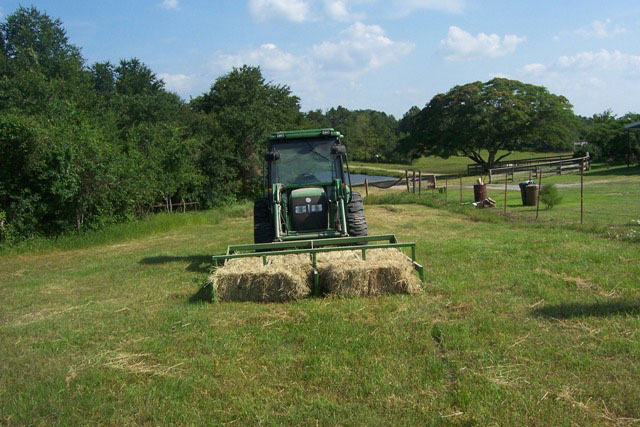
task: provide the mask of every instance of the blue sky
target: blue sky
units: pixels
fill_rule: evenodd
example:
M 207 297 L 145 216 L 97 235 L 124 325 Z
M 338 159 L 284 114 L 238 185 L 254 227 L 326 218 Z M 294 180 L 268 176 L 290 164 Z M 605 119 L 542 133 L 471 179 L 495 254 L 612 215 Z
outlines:
M 551 92 L 566 96 L 574 106 L 575 113 L 589 116 L 611 108 L 616 115 L 640 111 L 640 1 L 542 0 L 536 1 L 418 0 L 146 0 L 34 1 L 30 3 L 0 0 L 0 15 L 4 17 L 21 5 L 32 5 L 62 21 L 72 43 L 80 47 L 89 64 L 99 61 L 138 57 L 165 81 L 167 87 L 186 99 L 206 92 L 217 77 L 242 64 L 260 65 L 267 81 L 288 85 L 300 97 L 303 110 L 324 109 L 339 105 L 352 109 L 371 108 L 401 117 L 413 104 L 422 108 L 436 93 L 444 92 L 456 85 L 501 76 L 546 86 Z

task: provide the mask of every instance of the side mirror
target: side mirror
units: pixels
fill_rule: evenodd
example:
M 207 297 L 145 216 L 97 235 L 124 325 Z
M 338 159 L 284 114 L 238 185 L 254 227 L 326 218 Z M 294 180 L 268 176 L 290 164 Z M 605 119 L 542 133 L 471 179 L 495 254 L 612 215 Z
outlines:
M 280 159 L 280 155 L 279 151 L 275 150 L 273 150 L 265 153 L 265 160 L 268 162 L 276 161 Z
M 337 155 L 342 155 L 346 154 L 346 146 L 342 144 L 336 144 L 332 146 L 331 150 L 332 154 Z

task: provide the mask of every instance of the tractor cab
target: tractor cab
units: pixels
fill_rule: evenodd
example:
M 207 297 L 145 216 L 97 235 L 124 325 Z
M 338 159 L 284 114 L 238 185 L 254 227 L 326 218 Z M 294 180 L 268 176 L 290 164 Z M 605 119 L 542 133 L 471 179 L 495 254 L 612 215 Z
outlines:
M 399 243 L 394 234 L 369 236 L 363 209 L 363 202 L 359 193 L 352 191 L 345 146 L 341 142 L 342 135 L 333 129 L 311 129 L 273 133 L 267 140 L 263 176 L 264 196 L 254 202 L 254 244 L 233 245 L 228 247 L 225 254 L 213 257 L 214 266 L 224 266 L 227 260 L 253 257 L 262 259 L 263 266 L 267 266 L 273 257 L 296 254 L 309 256 L 312 268 L 314 296 L 321 294 L 317 255 L 323 253 L 349 251 L 357 251 L 364 262 L 367 250 L 411 248 L 411 254 L 409 258 L 424 284 L 424 268 L 416 260 L 415 243 Z M 211 301 L 215 300 L 215 286 L 212 280 L 208 285 Z M 263 286 L 263 281 L 259 280 L 256 286 Z M 282 286 L 277 279 L 273 285 Z M 266 292 L 265 287 L 258 292 Z
M 254 208 L 254 239 L 256 243 L 267 243 L 276 241 L 331 237 L 346 237 L 352 235 L 366 235 L 366 225 L 362 211 L 362 201 L 359 194 L 350 192 L 350 180 L 345 146 L 341 142 L 342 135 L 333 129 L 313 129 L 308 130 L 276 132 L 268 138 L 263 179 L 265 197 L 256 201 Z M 350 209 L 358 216 L 357 221 L 349 213 Z

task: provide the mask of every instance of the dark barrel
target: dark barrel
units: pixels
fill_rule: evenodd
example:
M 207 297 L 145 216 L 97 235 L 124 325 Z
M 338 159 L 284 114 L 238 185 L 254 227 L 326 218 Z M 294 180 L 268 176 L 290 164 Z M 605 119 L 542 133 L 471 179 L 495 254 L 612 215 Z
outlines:
M 486 184 L 474 184 L 474 200 L 475 202 L 479 202 L 483 200 L 488 198 L 488 196 Z
M 538 185 L 532 184 L 531 184 L 526 187 L 526 206 L 536 206 L 537 202 L 538 192 Z

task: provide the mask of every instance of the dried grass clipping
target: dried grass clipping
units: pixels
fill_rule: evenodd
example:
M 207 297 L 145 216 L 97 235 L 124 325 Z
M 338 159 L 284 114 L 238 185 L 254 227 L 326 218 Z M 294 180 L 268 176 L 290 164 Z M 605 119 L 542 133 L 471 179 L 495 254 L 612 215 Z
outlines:
M 318 254 L 317 263 L 320 280 L 320 285 L 323 292 L 339 296 L 351 297 L 368 296 L 375 296 L 385 294 L 411 294 L 419 292 L 421 288 L 420 280 L 414 275 L 412 263 L 399 249 L 374 249 L 366 251 L 366 260 L 361 259 L 361 251 L 332 252 Z
M 224 266 L 217 269 L 212 276 L 215 289 L 216 298 L 220 301 L 282 302 L 295 300 L 306 297 L 311 293 L 312 269 L 309 255 L 284 255 L 268 257 L 268 265 L 263 265 L 262 258 L 258 257 L 241 258 L 228 260 Z

